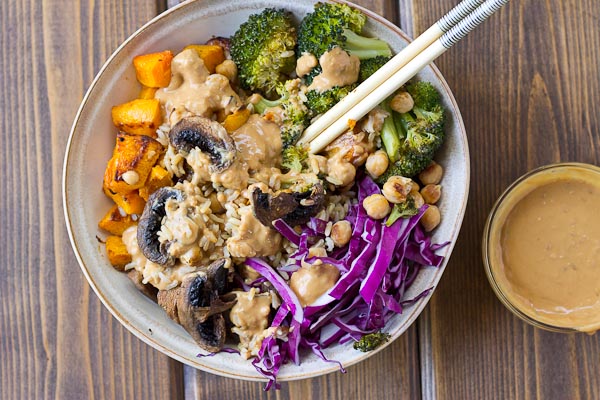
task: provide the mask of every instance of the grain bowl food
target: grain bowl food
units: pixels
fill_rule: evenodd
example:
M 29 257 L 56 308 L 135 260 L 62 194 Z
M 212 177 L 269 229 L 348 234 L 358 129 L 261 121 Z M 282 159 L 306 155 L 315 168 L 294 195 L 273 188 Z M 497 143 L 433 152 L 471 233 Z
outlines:
M 432 244 L 429 236 L 446 217 L 442 187 L 455 171 L 432 161 L 444 138 L 447 106 L 435 86 L 422 79 L 412 82 L 356 123 L 320 154 L 311 155 L 296 141 L 304 129 L 392 55 L 389 45 L 381 39 L 360 37 L 366 15 L 345 5 L 317 5 L 301 22 L 285 9 L 255 9 L 230 33 L 172 46 L 153 47 L 152 51 L 131 53 L 128 60 L 141 87 L 137 98 L 116 96 L 111 105 L 115 144 L 102 181 L 103 192 L 113 203 L 99 222 L 108 258 L 116 269 L 125 272 L 140 289 L 163 308 L 167 317 L 188 331 L 172 347 L 185 343 L 186 351 L 202 348 L 198 365 L 209 365 L 212 359 L 247 359 L 271 383 L 295 363 L 300 371 L 321 359 L 339 361 L 329 355 L 331 349 L 343 347 L 357 356 L 386 342 L 388 335 L 398 336 L 393 324 L 406 308 L 414 315 L 412 303 L 430 294 L 432 285 L 419 282 L 428 273 L 423 266 L 441 266 L 446 248 Z M 310 43 L 338 15 L 351 19 L 352 25 L 341 17 L 343 35 L 319 46 Z M 157 336 L 171 331 L 171 323 L 148 328 Z M 365 42 L 368 53 L 356 47 Z M 436 240 L 444 244 L 452 235 Z M 446 165 L 443 148 L 440 164 Z

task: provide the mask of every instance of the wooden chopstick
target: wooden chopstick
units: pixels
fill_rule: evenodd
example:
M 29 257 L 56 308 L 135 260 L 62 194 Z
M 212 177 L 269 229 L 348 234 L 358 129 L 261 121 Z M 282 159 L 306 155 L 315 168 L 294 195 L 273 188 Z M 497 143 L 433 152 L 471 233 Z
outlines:
M 387 63 L 378 70 L 366 80 L 308 127 L 303 133 L 298 143 L 302 144 L 308 143 L 316 137 L 336 120 L 340 118 L 346 111 L 357 104 L 365 97 L 384 82 L 397 71 L 405 65 L 469 14 L 485 1 L 483 0 L 463 0 L 428 29 L 403 49 Z
M 419 53 L 403 67 L 393 73 L 381 84 L 368 93 L 362 98 L 357 100 L 355 104 L 345 109 L 341 116 L 331 120 L 330 125 L 326 120 L 324 124 L 328 126 L 309 143 L 309 152 L 315 154 L 319 152 L 349 128 L 349 123 L 360 119 L 413 77 L 421 70 L 459 41 L 508 2 L 510 0 L 486 0 L 478 7 L 448 31 Z M 318 119 L 315 123 L 325 116 L 329 119 L 328 112 Z

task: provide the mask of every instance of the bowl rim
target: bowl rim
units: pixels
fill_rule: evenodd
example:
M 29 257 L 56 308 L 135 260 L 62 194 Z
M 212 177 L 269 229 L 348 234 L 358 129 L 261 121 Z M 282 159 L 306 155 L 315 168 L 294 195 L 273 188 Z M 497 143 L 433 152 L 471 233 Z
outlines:
M 198 358 L 193 359 L 184 356 L 163 345 L 145 331 L 139 329 L 126 319 L 104 294 L 90 273 L 84 261 L 74 236 L 68 204 L 67 181 L 72 142 L 80 121 L 81 114 L 88 103 L 90 97 L 102 75 L 116 57 L 136 38 L 150 28 L 158 21 L 166 16 L 203 0 L 188 0 L 162 12 L 147 22 L 128 37 L 114 50 L 96 74 L 89 86 L 76 113 L 67 141 L 63 165 L 62 178 L 62 191 L 63 209 L 67 231 L 72 248 L 79 265 L 88 283 L 103 304 L 118 321 L 130 332 L 145 343 L 166 355 L 189 366 L 221 376 L 250 381 L 268 381 L 260 375 L 237 374 L 235 370 L 224 370 L 198 363 Z M 429 66 L 442 87 L 452 107 L 457 136 L 464 141 L 463 163 L 465 167 L 464 197 L 459 207 L 458 218 L 459 223 L 452 228 L 449 237 L 455 239 L 448 244 L 445 260 L 432 277 L 433 289 L 437 286 L 444 271 L 454 248 L 463 222 L 469 194 L 470 182 L 470 155 L 466 131 L 460 110 L 452 92 L 446 81 L 435 64 L 431 62 Z M 435 290 L 431 290 L 428 294 L 417 301 L 404 323 L 404 328 L 397 331 L 388 342 L 369 352 L 363 353 L 344 364 L 344 368 L 358 363 L 383 350 L 403 334 L 412 325 L 428 303 Z M 384 17 L 370 10 L 346 0 L 326 0 L 332 2 L 346 4 L 360 11 L 373 21 L 384 26 L 409 44 L 412 40 L 401 28 L 389 21 Z M 341 369 L 333 363 L 325 363 L 318 372 L 307 372 L 290 376 L 277 377 L 279 381 L 288 381 L 304 379 L 325 375 Z

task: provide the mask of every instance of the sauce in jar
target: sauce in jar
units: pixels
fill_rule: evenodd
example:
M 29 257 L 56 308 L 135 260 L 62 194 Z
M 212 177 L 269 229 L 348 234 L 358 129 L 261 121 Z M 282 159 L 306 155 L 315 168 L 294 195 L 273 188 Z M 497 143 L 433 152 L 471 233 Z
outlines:
M 488 221 L 484 238 L 484 254 L 488 275 L 493 287 L 500 298 L 511 310 L 524 319 L 542 327 L 558 330 L 576 330 L 590 332 L 600 329 L 600 168 L 583 164 L 560 164 L 548 167 L 544 167 L 522 178 L 507 190 L 497 204 Z

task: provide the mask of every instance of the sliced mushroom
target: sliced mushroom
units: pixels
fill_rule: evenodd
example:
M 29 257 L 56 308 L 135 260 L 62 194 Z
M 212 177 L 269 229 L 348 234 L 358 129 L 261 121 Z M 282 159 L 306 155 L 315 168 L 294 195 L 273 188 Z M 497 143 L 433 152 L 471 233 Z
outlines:
M 180 324 L 178 313 L 177 304 L 178 298 L 182 296 L 183 292 L 180 286 L 174 289 L 166 290 L 160 290 L 157 295 L 157 301 L 160 306 L 165 310 L 168 316 L 176 322 Z
M 214 315 L 209 319 L 204 322 L 198 323 L 194 330 L 190 332 L 195 341 L 205 350 L 212 353 L 220 351 L 224 345 L 226 337 L 226 331 L 225 318 L 221 313 Z
M 324 189 L 321 183 L 316 183 L 310 189 L 302 192 L 280 191 L 273 195 L 262 191 L 259 187 L 256 187 L 252 193 L 252 199 L 254 215 L 263 225 L 271 227 L 274 220 L 281 218 L 287 223 L 292 226 L 300 225 L 307 222 L 323 208 L 325 200 Z
M 145 295 L 152 300 L 156 302 L 157 300 L 157 296 L 158 290 L 153 286 L 149 284 L 143 284 L 143 277 L 141 273 L 134 269 L 133 269 L 126 273 L 129 279 L 133 282 L 137 289 L 141 291 Z
M 146 258 L 155 263 L 165 266 L 172 266 L 175 262 L 175 258 L 168 253 L 169 242 L 160 243 L 158 233 L 161 228 L 162 219 L 166 214 L 165 205 L 168 199 L 174 199 L 181 202 L 185 196 L 182 191 L 169 187 L 164 187 L 159 189 L 151 195 L 150 195 L 138 224 L 137 235 L 137 239 L 140 249 Z
M 181 119 L 171 130 L 169 134 L 169 138 L 171 145 L 181 152 L 187 153 L 194 148 L 199 148 L 202 152 L 207 153 L 211 161 L 210 172 L 221 172 L 229 167 L 233 162 L 235 158 L 236 148 L 233 140 L 225 129 L 219 122 L 203 117 L 195 116 Z
M 225 267 L 225 259 L 214 261 L 208 268 L 189 274 L 185 277 L 177 294 L 177 315 L 179 322 L 192 336 L 202 348 L 208 351 L 218 351 L 223 345 L 225 338 L 225 329 L 224 320 L 221 314 L 232 307 L 235 303 L 235 296 L 228 295 L 220 296 L 227 289 L 228 271 Z

